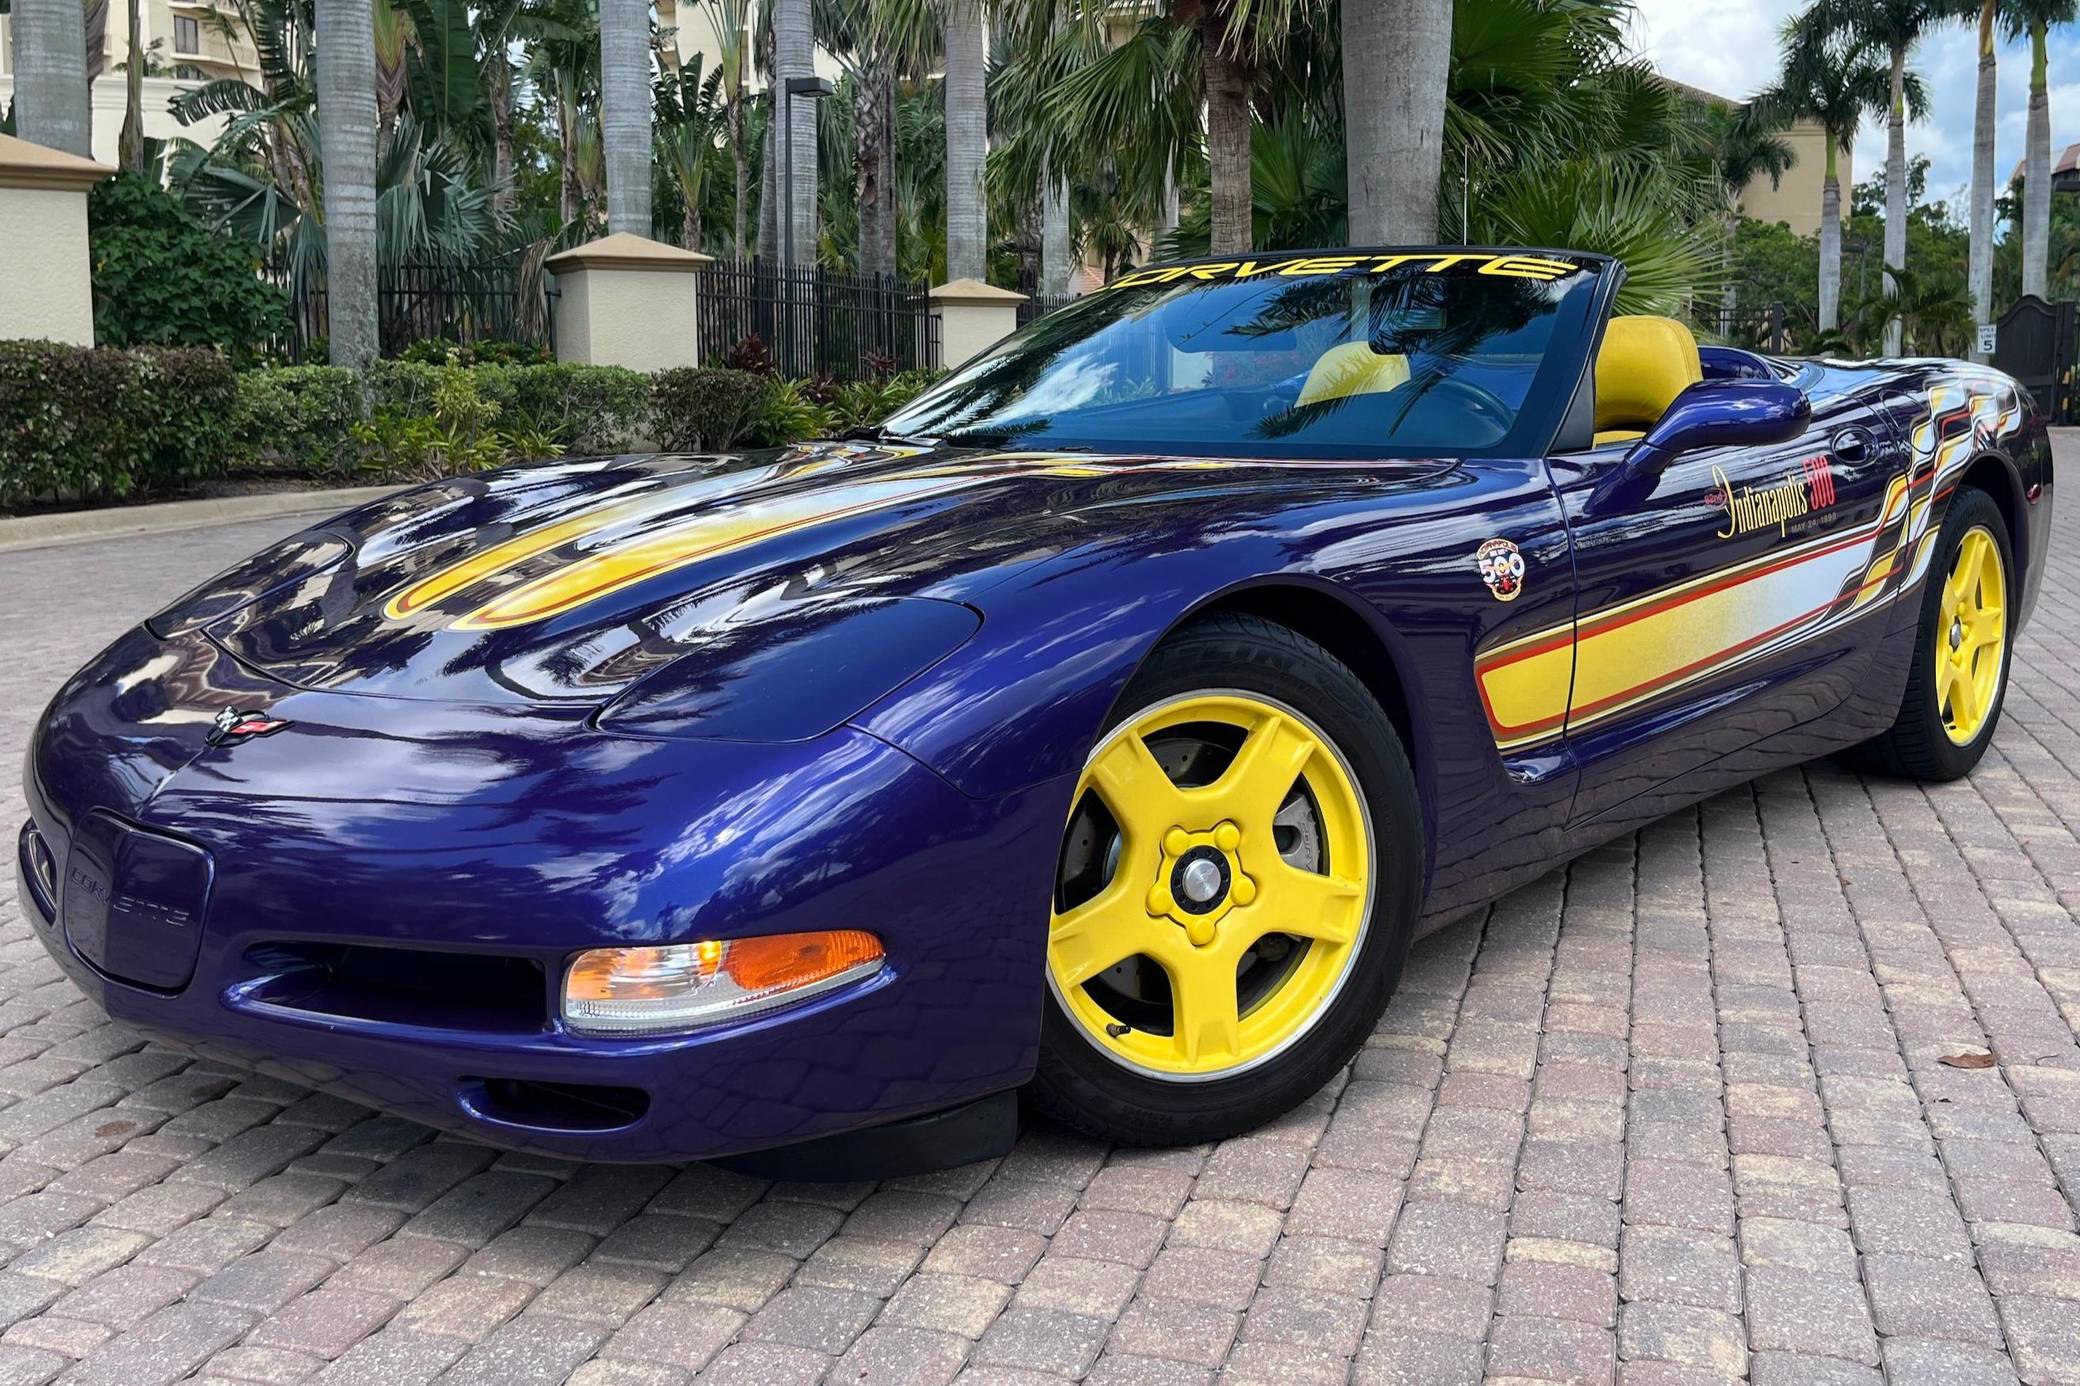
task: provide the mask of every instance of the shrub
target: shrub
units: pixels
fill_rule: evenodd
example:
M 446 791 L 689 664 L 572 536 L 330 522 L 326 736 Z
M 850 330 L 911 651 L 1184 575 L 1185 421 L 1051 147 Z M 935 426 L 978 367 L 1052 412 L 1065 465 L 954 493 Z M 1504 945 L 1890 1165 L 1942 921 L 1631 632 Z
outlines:
M 836 425 L 843 431 L 871 428 L 907 404 L 938 378 L 938 373 L 919 370 L 905 372 L 877 380 L 860 380 L 837 386 L 830 403 Z
M 557 443 L 525 424 L 499 428 L 504 406 L 483 388 L 487 379 L 499 380 L 485 369 L 452 364 L 425 368 L 433 374 L 430 395 L 425 409 L 383 406 L 370 419 L 353 425 L 352 437 L 364 453 L 363 467 L 388 479 L 419 480 L 483 470 L 517 461 L 558 456 L 562 450 Z
M 514 415 L 530 427 L 576 454 L 608 454 L 630 450 L 646 434 L 650 403 L 650 377 L 625 367 L 557 363 L 537 366 L 478 367 L 479 375 L 500 377 L 487 383 L 487 392 L 509 391 L 504 400 Z
M 250 360 L 270 341 L 286 332 L 286 294 L 258 277 L 259 258 L 253 244 L 239 237 L 214 234 L 155 181 L 125 172 L 96 186 L 88 199 L 95 333 L 99 343 L 113 347 L 149 345 L 219 347 L 241 362 Z
M 678 368 L 660 372 L 650 380 L 650 433 L 657 448 L 670 452 L 715 452 L 730 449 L 746 436 L 771 384 L 765 378 L 746 372 L 726 369 Z
M 363 399 L 359 381 L 351 369 L 324 365 L 247 370 L 239 375 L 234 428 L 242 459 L 316 472 L 350 469 L 357 458 L 351 430 L 363 417 Z
M 0 506 L 47 500 L 100 501 L 162 491 L 222 469 L 230 455 L 238 383 L 227 359 L 210 350 L 84 348 L 43 341 L 0 342 Z
M 772 383 L 761 399 L 749 432 L 752 441 L 758 446 L 778 446 L 824 436 L 835 430 L 832 411 L 816 403 L 800 381 L 786 380 Z
M 723 368 L 770 376 L 777 374 L 777 368 L 763 339 L 754 333 L 741 339 L 724 353 L 720 363 Z
M 453 360 L 465 366 L 488 364 L 511 365 L 533 365 L 550 364 L 553 358 L 545 346 L 495 339 L 462 344 L 436 337 L 421 339 L 407 346 L 398 358 L 406 361 L 439 365 Z

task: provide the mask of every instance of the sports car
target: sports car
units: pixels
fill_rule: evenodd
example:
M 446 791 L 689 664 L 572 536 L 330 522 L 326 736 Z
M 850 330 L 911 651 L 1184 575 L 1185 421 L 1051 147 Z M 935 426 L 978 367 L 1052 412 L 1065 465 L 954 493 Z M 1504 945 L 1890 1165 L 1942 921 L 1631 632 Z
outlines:
M 1699 342 L 1679 321 L 1622 311 L 1623 267 L 1577 252 L 1418 247 L 1270 254 L 1148 267 L 1040 320 L 966 363 L 870 434 L 772 451 L 554 461 L 422 484 L 307 528 L 166 605 L 63 684 L 32 734 L 19 856 L 23 908 L 49 952 L 113 1017 L 173 1042 L 510 1147 L 619 1161 L 761 1156 L 769 1169 L 861 1175 L 1001 1151 L 1020 1104 L 1113 1142 L 1196 1143 L 1239 1132 L 1301 1103 L 1353 1059 L 1392 994 L 1413 940 L 1603 841 L 1769 770 L 1838 751 L 1879 772 L 1944 780 L 1970 771 L 1998 725 L 2011 648 L 2041 586 L 2053 468 L 2043 418 L 2013 379 L 1953 360 L 1793 361 Z

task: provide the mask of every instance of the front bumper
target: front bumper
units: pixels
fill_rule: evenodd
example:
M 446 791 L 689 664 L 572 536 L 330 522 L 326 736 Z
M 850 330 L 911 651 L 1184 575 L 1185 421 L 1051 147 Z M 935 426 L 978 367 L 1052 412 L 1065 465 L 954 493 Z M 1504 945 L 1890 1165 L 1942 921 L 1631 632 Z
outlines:
M 378 798 L 355 777 L 378 765 L 389 783 L 423 727 L 342 739 L 337 696 L 291 692 L 269 707 L 296 726 L 259 744 L 157 758 L 153 775 L 107 773 L 137 760 L 105 718 L 68 716 L 62 693 L 32 742 L 17 876 L 24 915 L 60 967 L 115 1018 L 176 1046 L 507 1146 L 584 1159 L 651 1161 L 717 1157 L 802 1142 L 959 1106 L 1026 1081 L 1037 1049 L 1047 889 L 1060 813 L 1053 788 L 986 803 L 966 797 L 902 752 L 850 728 L 783 748 L 608 740 L 567 728 L 582 757 L 552 754 L 483 796 L 463 791 Z M 789 1008 L 684 1035 L 607 1038 L 570 1033 L 556 1007 L 568 958 L 585 948 L 842 927 L 869 928 L 883 938 L 889 964 L 876 976 Z M 73 864 L 109 825 L 207 858 L 207 897 L 184 915 L 117 879 L 105 882 L 99 915 Z M 102 914 L 130 919 L 126 954 L 78 925 Z M 296 779 L 270 779 L 274 766 L 296 766 Z

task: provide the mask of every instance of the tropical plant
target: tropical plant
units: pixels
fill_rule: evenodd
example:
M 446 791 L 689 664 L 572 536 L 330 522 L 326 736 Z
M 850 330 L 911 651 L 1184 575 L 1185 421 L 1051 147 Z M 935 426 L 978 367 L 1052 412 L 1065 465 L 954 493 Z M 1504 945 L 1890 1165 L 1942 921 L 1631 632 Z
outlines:
M 740 260 L 746 253 L 747 164 L 748 152 L 746 121 L 751 65 L 750 0 L 701 0 L 716 48 L 719 96 L 725 112 L 733 171 L 731 253 Z
M 1896 272 L 1905 266 L 1907 209 L 1905 128 L 1910 116 L 1920 113 L 1911 109 L 1908 92 L 1912 76 L 1907 65 L 1913 49 L 1932 27 L 1958 17 L 1960 0 L 1816 0 L 1811 8 L 1792 22 L 1811 38 L 1823 36 L 1869 45 L 1886 55 L 1889 88 L 1884 107 L 1887 135 L 1884 259 L 1888 280 L 1896 288 Z M 1885 330 L 1884 353 L 1896 356 L 1901 348 L 1902 325 L 1896 318 Z
M 1793 20 L 1783 28 L 1784 71 L 1777 84 L 1759 100 L 1766 108 L 1789 120 L 1810 119 L 1820 126 L 1825 137 L 1825 167 L 1822 188 L 1817 329 L 1822 334 L 1838 328 L 1841 291 L 1841 191 L 1838 155 L 1851 149 L 1864 114 L 1889 106 L 1890 77 L 1872 42 Z M 1904 99 L 1917 114 L 1926 104 L 1918 79 L 1909 72 L 1903 88 Z M 1896 218 L 1903 232 L 1906 218 Z
M 285 330 L 284 294 L 257 274 L 259 255 L 252 243 L 215 235 L 154 179 L 127 172 L 98 184 L 89 195 L 88 206 L 96 341 L 107 346 L 211 346 L 227 351 L 235 361 L 244 362 Z
M 818 44 L 837 59 L 846 72 L 840 94 L 850 94 L 851 168 L 830 168 L 833 194 L 849 171 L 853 209 L 857 222 L 855 263 L 863 274 L 894 274 L 898 263 L 899 197 L 897 147 L 901 84 L 919 88 L 938 60 L 940 36 L 935 0 L 814 0 L 813 17 Z M 819 147 L 832 154 L 838 151 L 819 134 Z M 839 113 L 834 102 L 825 111 L 834 121 Z M 943 168 L 944 149 L 931 162 Z
M 1635 165 L 1598 158 L 1585 158 L 1528 167 L 1503 179 L 1483 205 L 1474 224 L 1477 242 L 1502 245 L 1556 246 L 1611 255 L 1625 264 L 1626 276 L 1618 294 L 1617 312 L 1685 316 L 1694 297 L 1714 290 L 1724 270 L 1708 241 L 1680 231 L 1690 205 L 1688 189 Z
M 2049 95 L 2048 97 L 2049 29 L 2074 22 L 2075 0 L 2005 0 L 2001 7 L 2004 24 L 2011 36 L 2027 35 L 2031 51 L 2022 206 L 2020 219 L 2022 261 L 2021 292 L 2048 297 L 2052 207 Z
M 722 72 L 719 68 L 704 74 L 697 60 L 689 67 L 663 72 L 658 83 L 656 132 L 657 160 L 674 187 L 681 209 L 680 244 L 698 252 L 703 244 L 703 214 L 709 164 L 716 153 L 718 134 L 724 129 L 725 112 L 720 99 Z

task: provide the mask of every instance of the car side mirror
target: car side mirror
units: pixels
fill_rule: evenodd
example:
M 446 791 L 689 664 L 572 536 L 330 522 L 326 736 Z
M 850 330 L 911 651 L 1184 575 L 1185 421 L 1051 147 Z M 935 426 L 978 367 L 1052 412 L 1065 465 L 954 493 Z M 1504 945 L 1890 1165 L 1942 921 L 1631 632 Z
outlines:
M 1683 453 L 1701 449 L 1735 446 L 1761 446 L 1790 441 L 1805 429 L 1811 418 L 1811 403 L 1803 392 L 1781 381 L 1731 380 L 1699 382 L 1683 391 L 1627 457 L 1627 471 L 1635 476 L 1658 473 Z

